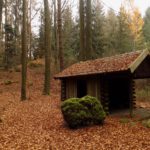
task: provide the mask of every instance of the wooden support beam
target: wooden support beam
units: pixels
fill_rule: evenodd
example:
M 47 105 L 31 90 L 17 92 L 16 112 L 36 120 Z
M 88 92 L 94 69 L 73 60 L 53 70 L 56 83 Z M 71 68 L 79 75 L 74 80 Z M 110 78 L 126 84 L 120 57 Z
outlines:
M 61 99 L 62 101 L 66 100 L 66 80 L 62 80 L 61 83 Z
M 131 73 L 133 73 L 142 62 L 149 54 L 149 52 L 146 48 L 146 50 L 143 50 L 143 51 L 137 59 L 129 66 Z
M 109 114 L 109 95 L 108 86 L 108 82 L 105 80 L 101 80 L 101 89 L 100 87 L 101 91 L 100 94 L 101 92 L 101 102 L 103 106 L 104 110 L 108 116 Z
M 133 117 L 133 111 L 136 107 L 136 102 L 135 89 L 135 82 L 132 78 L 130 79 L 129 80 L 129 93 L 130 107 L 130 117 Z

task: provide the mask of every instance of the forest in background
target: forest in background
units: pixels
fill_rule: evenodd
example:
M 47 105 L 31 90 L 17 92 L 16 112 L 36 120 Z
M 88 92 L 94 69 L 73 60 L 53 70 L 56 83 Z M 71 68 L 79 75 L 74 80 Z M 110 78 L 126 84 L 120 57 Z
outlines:
M 103 1 L 95 0 L 84 1 L 80 1 L 80 4 L 77 9 L 79 13 L 75 13 L 73 12 L 75 8 L 73 1 L 66 0 L 62 0 L 60 8 L 61 10 L 59 15 L 58 5 L 57 1 L 50 1 L 49 6 L 50 11 L 48 15 L 50 15 L 51 35 L 51 61 L 53 65 L 58 65 L 60 57 L 64 61 L 64 67 L 65 67 L 79 60 L 82 60 L 98 58 L 104 56 L 109 56 L 114 54 L 121 53 L 149 48 L 150 38 L 150 8 L 148 8 L 144 17 L 143 18 L 138 8 L 133 5 L 132 11 L 127 8 L 125 3 L 121 5 L 119 12 L 115 12 L 113 9 L 109 8 L 107 12 L 103 10 L 105 5 L 104 5 Z M 0 9 L 0 23 L 1 27 L 0 34 L 0 55 L 1 59 L 0 64 L 1 66 L 10 67 L 20 64 L 21 44 L 22 18 L 22 1 L 18 0 L 1 0 Z M 27 27 L 27 39 L 26 39 L 28 46 L 28 59 L 30 60 L 44 57 L 45 48 L 44 43 L 44 8 L 42 3 L 35 1 L 28 0 L 28 4 Z M 60 19 L 57 17 L 61 17 L 61 26 L 62 34 L 59 38 L 60 32 L 58 24 Z M 62 52 L 61 56 L 59 56 L 60 45 L 61 45 Z M 38 23 L 39 27 L 36 27 L 36 32 L 32 27 L 37 25 Z M 33 24 L 34 18 L 38 22 Z M 84 55 L 83 57 L 80 55 Z
M 130 1 L 126 0 L 121 5 L 119 12 L 117 12 L 102 1 L 96 0 L 81 0 L 77 1 L 78 5 L 72 0 L 52 0 L 50 1 L 46 0 L 42 1 L 28 0 L 1 0 L 0 3 L 0 67 L 6 70 L 13 68 L 22 63 L 24 67 L 22 75 L 23 79 L 23 83 L 25 86 L 26 78 L 26 63 L 33 60 L 45 58 L 45 85 L 44 89 L 49 89 L 49 76 L 54 74 L 62 70 L 68 66 L 79 61 L 83 61 L 91 59 L 94 59 L 106 56 L 111 56 L 116 54 L 145 49 L 149 49 L 150 43 L 150 8 L 147 9 L 145 14 L 143 17 L 140 11 L 134 4 L 134 0 Z M 107 6 L 107 11 L 103 8 Z

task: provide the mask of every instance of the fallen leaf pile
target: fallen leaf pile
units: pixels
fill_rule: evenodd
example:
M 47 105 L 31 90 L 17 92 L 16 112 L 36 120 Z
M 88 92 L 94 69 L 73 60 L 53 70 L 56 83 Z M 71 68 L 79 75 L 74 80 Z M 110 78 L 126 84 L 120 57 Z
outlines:
M 92 74 L 96 74 L 107 73 L 114 72 L 127 71 L 130 67 L 131 64 L 137 59 L 140 54 L 142 54 L 142 51 L 136 51 L 134 52 L 126 53 L 109 57 L 100 58 L 93 60 L 84 61 L 79 63 L 74 64 L 71 66 L 67 68 L 55 76 L 56 78 L 60 78 L 68 76 L 88 75 Z
M 57 81 L 52 81 L 51 86 L 51 96 L 42 96 L 43 80 L 43 75 L 42 73 L 30 71 L 28 74 L 28 100 L 21 102 L 20 99 L 20 83 L 13 83 L 9 85 L 0 85 L 0 119 L 2 120 L 0 123 L 0 150 L 66 150 L 150 150 L 150 131 L 148 128 L 144 128 L 141 124 L 137 123 L 134 126 L 129 123 L 125 124 L 121 124 L 118 117 L 108 117 L 105 122 L 104 126 L 94 126 L 83 128 L 77 130 L 73 130 L 69 129 L 63 120 L 60 110 L 60 97 L 59 95 L 60 91 L 59 87 L 60 83 Z M 15 81 L 20 81 L 20 73 L 12 73 L 0 72 L 0 83 L 7 79 Z M 32 81 L 33 85 L 30 84 Z

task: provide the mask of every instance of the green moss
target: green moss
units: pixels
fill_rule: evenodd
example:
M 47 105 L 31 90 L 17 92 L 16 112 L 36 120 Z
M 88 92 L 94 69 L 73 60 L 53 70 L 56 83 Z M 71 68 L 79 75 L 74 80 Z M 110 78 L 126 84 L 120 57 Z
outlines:
M 120 119 L 120 123 L 126 124 L 124 123 L 129 123 L 131 121 L 127 118 L 122 118 Z
M 8 80 L 4 81 L 5 86 L 6 85 L 9 85 L 13 83 L 11 80 Z
M 78 98 L 71 98 L 63 102 L 61 107 L 62 111 L 62 113 L 66 122 L 68 123 L 69 127 L 73 128 L 77 128 L 81 126 L 85 126 L 91 124 L 102 124 L 104 120 L 106 115 L 100 102 L 95 98 L 90 96 L 86 96 L 80 99 Z
M 148 127 L 146 128 L 150 128 L 150 119 L 146 120 L 145 120 L 142 122 L 143 126 Z

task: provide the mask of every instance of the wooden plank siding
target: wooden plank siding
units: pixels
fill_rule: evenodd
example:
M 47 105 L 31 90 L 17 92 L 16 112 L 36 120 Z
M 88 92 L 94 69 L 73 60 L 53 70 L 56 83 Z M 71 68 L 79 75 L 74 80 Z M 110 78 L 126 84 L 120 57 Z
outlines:
M 96 78 L 89 78 L 87 81 L 87 95 L 93 96 L 94 97 L 98 97 L 96 98 L 100 99 L 100 81 L 98 77 L 94 77 Z
M 77 97 L 77 84 L 75 79 L 67 79 L 66 82 L 66 96 L 67 100 L 69 98 Z

